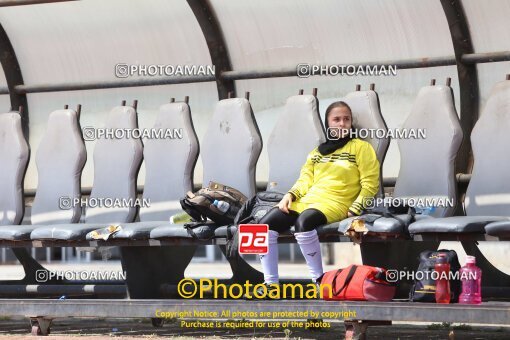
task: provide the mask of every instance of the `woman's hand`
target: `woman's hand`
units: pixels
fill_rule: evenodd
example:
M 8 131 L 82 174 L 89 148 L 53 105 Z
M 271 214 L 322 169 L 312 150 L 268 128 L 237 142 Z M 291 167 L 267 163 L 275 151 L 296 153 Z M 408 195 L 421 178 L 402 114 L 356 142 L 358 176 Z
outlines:
M 359 216 L 359 215 L 355 213 L 350 210 L 348 210 L 347 218 L 348 217 L 354 217 Z
M 287 214 L 289 213 L 289 209 L 293 200 L 293 196 L 289 193 L 285 194 L 281 201 L 277 205 L 279 209 L 283 212 Z

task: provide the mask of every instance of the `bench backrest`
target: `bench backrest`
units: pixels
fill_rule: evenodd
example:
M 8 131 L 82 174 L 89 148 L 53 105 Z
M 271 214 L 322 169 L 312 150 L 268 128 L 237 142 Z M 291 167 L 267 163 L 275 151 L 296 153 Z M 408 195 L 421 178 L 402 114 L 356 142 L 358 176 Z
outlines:
M 143 156 L 142 143 L 139 138 L 134 138 L 133 134 L 126 133 L 120 138 L 101 138 L 96 141 L 94 152 L 94 181 L 89 201 L 115 200 L 114 207 L 108 201 L 107 205 L 90 207 L 86 212 L 86 223 L 120 223 L 133 222 L 136 215 L 137 208 L 134 204 L 136 197 L 136 182 Z M 110 112 L 105 127 L 107 129 L 123 129 L 132 130 L 138 128 L 136 109 L 129 106 L 117 106 Z
M 193 172 L 198 157 L 199 147 L 198 139 L 195 132 L 188 104 L 184 103 L 169 103 L 161 106 L 153 128 L 158 133 L 162 130 L 172 132 L 167 138 L 149 139 L 144 139 L 144 148 L 143 152 L 145 164 L 146 174 L 143 197 L 150 200 L 150 206 L 140 208 L 140 221 L 167 221 L 172 215 L 181 210 L 179 199 L 185 196 L 186 192 L 193 190 Z
M 284 192 L 289 190 L 299 177 L 301 168 L 305 162 L 308 154 L 316 147 L 326 139 L 318 108 L 318 101 L 316 97 L 311 95 L 297 95 L 288 98 L 283 111 L 279 116 L 267 142 L 267 146 L 269 161 L 269 185 L 273 182 L 277 183 L 273 190 Z
M 29 147 L 24 137 L 21 126 L 21 118 L 19 112 L 0 113 L 0 157 L 1 161 L 0 182 L 0 225 L 15 225 L 20 223 L 23 217 L 24 211 L 23 182 L 28 163 L 29 155 Z
M 487 216 L 510 216 L 510 155 L 509 151 L 510 141 L 510 80 L 496 83 L 490 94 L 482 114 L 472 130 L 471 139 L 474 161 L 472 176 L 466 193 L 465 204 L 466 215 L 474 216 L 478 215 Z
M 87 158 L 86 151 L 79 123 L 79 118 L 76 111 L 70 109 L 54 110 L 49 116 L 46 131 L 40 143 L 36 153 L 36 161 L 38 173 L 38 182 L 37 189 L 31 212 L 31 224 L 50 224 L 73 223 L 80 221 L 81 211 L 80 204 L 74 204 L 75 199 L 81 199 L 81 174 Z
M 420 90 L 409 115 L 402 126 L 400 132 L 407 132 L 408 136 L 418 138 L 403 138 L 397 140 L 400 152 L 400 169 L 394 192 L 394 197 L 405 198 L 421 198 L 423 202 L 436 200 L 441 206 L 437 206 L 432 215 L 438 217 L 449 216 L 453 214 L 457 200 L 457 195 L 455 173 L 455 159 L 462 141 L 463 135 L 454 103 L 453 92 L 449 86 L 425 86 Z
M 256 194 L 256 179 L 255 174 L 257 161 L 260 155 L 262 147 L 262 139 L 250 105 L 249 101 L 243 98 L 233 98 L 219 101 L 216 106 L 213 116 L 210 122 L 206 133 L 201 144 L 201 153 L 203 165 L 203 186 L 207 186 L 210 180 L 236 188 L 249 198 Z
M 368 91 L 357 91 L 349 93 L 345 96 L 344 100 L 350 107 L 353 113 L 353 121 L 354 125 L 358 130 L 358 137 L 370 143 L 374 149 L 380 165 L 380 177 L 379 196 L 384 196 L 383 180 L 382 170 L 385 157 L 391 140 L 385 136 L 383 138 L 379 138 L 383 133 L 388 131 L 386 124 L 381 113 L 378 95 L 374 90 Z

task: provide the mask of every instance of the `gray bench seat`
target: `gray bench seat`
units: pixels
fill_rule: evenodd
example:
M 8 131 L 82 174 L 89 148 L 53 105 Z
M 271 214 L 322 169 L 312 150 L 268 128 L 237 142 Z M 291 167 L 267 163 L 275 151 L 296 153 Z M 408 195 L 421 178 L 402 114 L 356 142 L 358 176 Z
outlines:
M 60 224 L 41 226 L 34 226 L 33 230 L 30 235 L 30 240 L 60 240 L 73 241 L 84 240 L 87 233 L 93 230 L 106 227 L 111 223 L 71 223 L 69 224 Z
M 4 225 L 0 227 L 0 240 L 17 241 L 23 241 L 30 240 L 30 235 L 33 230 L 40 226 L 28 225 Z
M 485 226 L 485 230 L 488 235 L 503 237 L 507 238 L 510 237 L 510 217 L 509 220 L 505 221 L 501 221 L 495 222 L 490 223 Z
M 80 176 L 86 160 L 86 152 L 78 122 L 79 113 L 70 109 L 52 111 L 49 116 L 46 129 L 36 154 L 36 162 L 38 174 L 38 181 L 36 194 L 31 209 L 31 225 L 17 225 L 21 220 L 23 214 L 16 214 L 16 218 L 0 227 L 0 240 L 17 241 L 29 241 L 32 230 L 43 226 L 77 222 L 80 218 L 81 210 L 79 204 L 64 210 L 60 206 L 62 198 L 67 197 L 70 201 L 80 197 Z M 21 147 L 22 135 L 18 114 L 2 114 L 0 118 L 0 135 L 7 139 L 1 140 L 2 150 L 0 154 L 3 154 L 6 148 L 12 152 Z M 16 194 L 9 192 L 0 184 L 3 196 L 9 200 L 15 199 L 18 211 L 23 212 L 24 199 L 18 200 L 18 196 L 22 199 L 22 185 L 18 188 L 14 186 Z M 28 154 L 28 149 L 20 148 L 20 155 L 14 158 L 21 164 L 27 160 Z M 6 178 L 10 166 L 7 159 L 2 164 L 4 173 L 2 178 Z M 0 205 L 0 210 L 5 211 L 5 216 L 10 216 L 12 208 L 6 209 L 3 201 Z M 16 176 L 22 180 L 25 168 L 21 165 L 14 168 L 22 172 Z M 12 127 L 6 124 L 7 117 L 17 124 Z M 8 127 L 7 134 L 2 130 Z M 63 139 L 67 143 L 62 143 Z
M 192 232 L 188 231 L 182 224 L 172 224 L 168 223 L 155 228 L 150 231 L 150 239 L 173 238 L 195 238 L 204 239 L 204 240 L 213 238 L 215 235 L 215 230 L 217 226 L 213 223 L 200 226 L 193 229 Z
M 510 218 L 493 216 L 452 216 L 454 217 L 436 218 L 418 221 L 410 225 L 409 230 L 410 234 L 431 233 L 484 233 L 485 231 L 484 227 L 491 222 L 502 221 L 510 221 Z
M 319 235 L 328 235 L 343 234 L 342 229 L 346 230 L 348 225 L 353 218 L 349 218 L 340 222 L 336 222 L 321 226 L 317 227 L 317 231 Z M 227 226 L 220 226 L 214 230 L 214 236 L 218 238 L 229 238 L 237 231 L 237 226 L 233 225 L 229 225 Z M 291 227 L 289 230 L 283 233 L 280 233 L 280 235 L 285 236 L 294 235 L 294 227 Z
M 437 219 L 433 221 L 420 221 L 412 224 L 409 229 L 412 234 L 429 233 L 485 233 L 485 226 L 490 223 L 510 220 L 509 200 L 510 186 L 510 174 L 508 170 L 510 159 L 508 155 L 508 146 L 510 139 L 508 134 L 510 117 L 509 103 L 510 99 L 510 80 L 497 83 L 493 88 L 482 113 L 471 133 L 471 139 L 474 161 L 472 176 L 466 191 L 464 203 L 466 216 L 459 216 Z M 489 230 L 501 230 L 502 226 L 498 224 L 495 228 L 490 226 Z
M 117 239 L 134 239 L 132 240 L 148 239 L 150 236 L 150 232 L 157 227 L 165 225 L 169 223 L 168 221 L 147 221 L 143 222 L 140 222 L 121 224 L 122 229 L 111 237 Z M 86 237 L 87 240 L 92 240 L 89 232 Z

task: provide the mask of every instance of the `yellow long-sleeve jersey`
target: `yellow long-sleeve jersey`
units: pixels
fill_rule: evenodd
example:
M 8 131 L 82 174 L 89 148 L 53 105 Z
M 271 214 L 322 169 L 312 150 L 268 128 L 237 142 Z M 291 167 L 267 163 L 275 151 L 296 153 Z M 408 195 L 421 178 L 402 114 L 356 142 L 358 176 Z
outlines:
M 296 198 L 291 204 L 290 210 L 300 213 L 307 208 L 315 208 L 322 212 L 327 218 L 329 224 L 346 218 L 349 210 L 355 214 L 359 215 L 367 203 L 367 199 L 373 198 L 379 189 L 379 175 L 380 167 L 374 150 L 368 142 L 358 139 L 352 139 L 347 144 L 328 155 L 322 156 L 317 148 L 310 152 L 304 165 L 301 170 L 299 179 L 289 191 Z

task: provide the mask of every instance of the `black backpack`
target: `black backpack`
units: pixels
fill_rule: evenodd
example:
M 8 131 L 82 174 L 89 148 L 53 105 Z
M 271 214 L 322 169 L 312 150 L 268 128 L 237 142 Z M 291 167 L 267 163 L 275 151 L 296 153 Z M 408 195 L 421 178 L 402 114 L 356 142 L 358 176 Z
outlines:
M 410 300 L 417 302 L 435 302 L 435 298 L 436 284 L 431 275 L 433 271 L 439 254 L 441 253 L 446 255 L 446 259 L 450 266 L 450 272 L 454 273 L 458 273 L 460 266 L 456 252 L 453 250 L 448 250 L 442 249 L 435 251 L 425 251 L 420 254 L 419 259 L 420 263 L 417 271 L 415 274 L 415 278 L 423 278 L 420 280 L 415 280 L 410 292 Z M 461 284 L 457 274 L 455 274 L 455 280 L 450 280 L 451 302 L 457 302 L 461 291 Z M 418 272 L 423 272 L 423 274 L 419 274 Z
M 277 205 L 281 200 L 285 194 L 280 192 L 272 191 L 263 191 L 265 192 L 260 192 L 244 203 L 234 220 L 234 225 L 236 228 L 239 224 L 258 223 L 267 212 Z M 233 228 L 229 227 L 227 237 L 227 256 L 230 258 L 238 256 L 238 240 L 237 227 L 234 233 L 230 233 Z
M 242 206 L 234 220 L 234 224 L 258 223 L 266 213 L 278 204 L 282 199 L 285 194 L 280 192 L 272 191 L 264 191 L 258 193 L 250 199 Z

